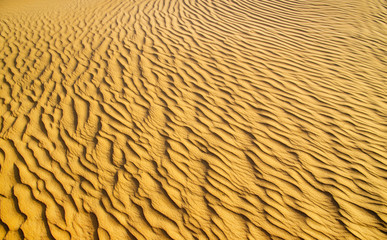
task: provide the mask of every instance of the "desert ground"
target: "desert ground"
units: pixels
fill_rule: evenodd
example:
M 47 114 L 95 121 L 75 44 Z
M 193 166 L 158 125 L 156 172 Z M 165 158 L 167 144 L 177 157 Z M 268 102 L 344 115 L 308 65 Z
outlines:
M 387 240 L 387 3 L 383 0 L 63 0 L 0 0 L 0 239 L 58 239 L 62 240 L 103 239 L 186 240 L 223 239 L 237 240 L 252 239 L 343 239 Z

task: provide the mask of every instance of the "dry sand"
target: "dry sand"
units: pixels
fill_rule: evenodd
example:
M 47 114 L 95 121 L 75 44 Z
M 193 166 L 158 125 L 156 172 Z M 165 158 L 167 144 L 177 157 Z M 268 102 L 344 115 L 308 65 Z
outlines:
M 82 0 L 0 0 L 0 239 L 178 239 L 387 239 L 387 43 L 386 2 L 381 0 Z

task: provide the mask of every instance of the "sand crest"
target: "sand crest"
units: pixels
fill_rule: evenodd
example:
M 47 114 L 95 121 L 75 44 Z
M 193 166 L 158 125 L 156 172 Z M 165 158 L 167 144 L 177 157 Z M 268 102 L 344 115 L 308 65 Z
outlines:
M 0 239 L 235 239 L 387 239 L 387 40 L 386 5 L 383 0 L 170 0 L 63 0 L 2 0 L 0 4 Z

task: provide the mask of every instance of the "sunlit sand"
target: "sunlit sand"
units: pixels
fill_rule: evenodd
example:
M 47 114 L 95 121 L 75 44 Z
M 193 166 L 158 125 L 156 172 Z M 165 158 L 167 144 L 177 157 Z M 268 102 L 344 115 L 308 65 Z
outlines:
M 387 9 L 384 0 L 121 0 L 15 0 L 1 0 L 0 5 L 0 239 L 140 239 L 149 240 L 172 239 L 287 239 L 387 239 Z

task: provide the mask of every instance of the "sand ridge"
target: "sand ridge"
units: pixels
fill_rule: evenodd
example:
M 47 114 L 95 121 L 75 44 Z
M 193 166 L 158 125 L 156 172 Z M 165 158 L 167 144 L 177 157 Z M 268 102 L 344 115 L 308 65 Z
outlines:
M 0 238 L 9 239 L 327 239 L 385 239 L 387 234 L 387 166 L 386 48 L 387 42 L 386 8 L 383 1 L 322 0 L 297 1 L 203 0 L 59 1 L 47 5 L 45 0 L 36 0 L 29 3 L 3 1 L 0 15 Z

